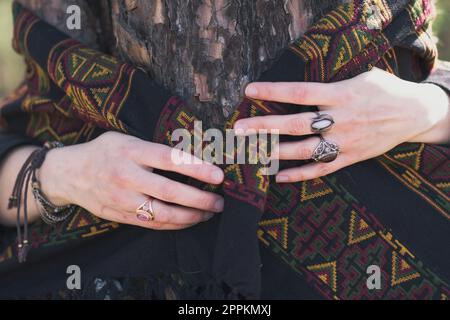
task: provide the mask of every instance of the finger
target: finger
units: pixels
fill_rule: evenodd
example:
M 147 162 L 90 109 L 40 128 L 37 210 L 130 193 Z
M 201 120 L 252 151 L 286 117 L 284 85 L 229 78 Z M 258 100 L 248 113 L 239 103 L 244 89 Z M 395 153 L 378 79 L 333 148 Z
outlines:
M 166 224 L 155 223 L 157 222 L 151 222 L 148 227 L 149 228 L 155 230 L 169 231 L 174 230 L 180 230 L 189 228 L 197 224 L 185 225 Z
M 315 150 L 318 146 L 320 142 L 319 136 L 314 136 L 309 138 L 308 138 L 301 141 L 280 143 L 272 154 L 272 159 L 287 160 L 304 160 L 311 159 Z M 327 134 L 323 136 L 325 140 L 337 144 L 341 153 L 348 151 L 348 146 L 344 142 L 340 135 L 331 135 Z
M 287 169 L 279 172 L 276 177 L 276 181 L 279 183 L 288 183 L 309 180 L 325 176 L 352 164 L 348 157 L 342 154 L 341 153 L 333 162 L 327 163 L 311 163 L 304 165 L 300 167 Z
M 137 170 L 133 178 L 127 180 L 131 182 L 131 189 L 161 200 L 165 202 L 173 203 L 188 207 L 210 212 L 222 212 L 224 203 L 222 197 L 216 194 L 198 189 L 194 187 L 180 183 L 154 173 L 143 170 L 139 171 Z
M 214 213 L 201 211 L 196 209 L 184 207 L 176 205 L 172 205 L 161 201 L 157 199 L 152 199 L 152 205 L 155 218 L 154 222 L 165 224 L 191 225 L 206 221 L 210 219 L 214 216 Z
M 152 199 L 152 208 L 155 215 L 155 221 L 162 224 L 167 224 L 190 225 L 209 220 L 213 215 L 213 213 L 191 208 L 167 204 L 156 199 Z M 137 208 L 144 203 L 149 200 L 149 197 L 138 193 L 127 192 L 117 196 L 110 201 L 110 206 L 122 212 L 127 212 L 137 219 L 136 212 Z
M 278 154 L 275 153 L 279 160 L 304 160 L 311 159 L 314 151 L 320 142 L 320 137 L 312 137 L 302 141 L 296 142 L 292 142 L 280 143 L 278 150 Z
M 317 113 L 308 112 L 290 115 L 277 115 L 261 116 L 238 120 L 234 125 L 234 129 L 237 130 L 236 135 L 243 135 L 248 134 L 252 131 L 246 131 L 249 129 L 260 130 L 264 129 L 267 130 L 271 130 L 275 129 L 279 131 L 279 134 L 286 135 L 294 135 L 296 136 L 313 134 L 311 126 L 313 118 L 317 117 Z
M 132 225 L 146 228 L 156 230 L 179 230 L 188 228 L 193 226 L 198 223 L 186 224 L 177 224 L 165 223 L 167 224 L 151 221 L 145 222 L 137 219 L 136 215 L 131 214 L 128 212 L 121 211 L 113 208 L 105 208 L 103 212 L 112 218 L 106 219 L 108 220 L 118 222 L 118 223 Z
M 177 172 L 178 173 L 207 183 L 216 184 L 222 183 L 224 176 L 223 171 L 218 167 L 180 150 L 169 147 L 165 145 L 140 141 L 134 148 L 133 154 L 135 159 L 139 164 L 167 171 Z M 183 162 L 178 164 L 176 160 L 182 158 Z
M 248 85 L 246 88 L 245 92 L 248 97 L 261 100 L 302 105 L 324 105 L 331 106 L 342 101 L 342 88 L 338 88 L 338 84 L 332 83 L 296 82 L 256 82 Z

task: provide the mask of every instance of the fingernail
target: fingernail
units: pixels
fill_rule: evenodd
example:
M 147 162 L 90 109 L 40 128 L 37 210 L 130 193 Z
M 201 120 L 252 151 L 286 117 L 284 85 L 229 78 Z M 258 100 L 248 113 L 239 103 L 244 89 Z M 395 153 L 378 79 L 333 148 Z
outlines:
M 221 197 L 221 199 L 217 200 L 214 206 L 215 210 L 219 211 L 219 212 L 223 210 L 224 205 L 224 201 Z
M 204 213 L 203 217 L 204 219 L 202 220 L 206 221 L 212 218 L 214 215 L 213 213 L 206 212 L 207 213 Z
M 251 84 L 247 86 L 245 92 L 246 96 L 253 97 L 251 96 L 256 96 L 258 94 L 258 90 L 252 85 Z
M 222 182 L 223 180 L 223 172 L 220 170 L 214 170 L 214 173 L 213 171 L 211 178 L 212 176 L 212 180 L 218 184 Z
M 289 180 L 290 179 L 286 176 L 282 175 L 277 175 L 276 178 L 276 182 L 288 182 Z

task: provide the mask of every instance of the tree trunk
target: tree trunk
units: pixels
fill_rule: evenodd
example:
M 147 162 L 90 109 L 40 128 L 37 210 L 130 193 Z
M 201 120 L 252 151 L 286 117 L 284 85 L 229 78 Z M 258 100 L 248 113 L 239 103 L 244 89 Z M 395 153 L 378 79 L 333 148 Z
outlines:
M 275 61 L 282 49 L 302 34 L 311 22 L 330 6 L 346 0 L 250 0 L 246 1 L 230 0 L 103 0 L 96 1 L 76 0 L 51 0 L 43 2 L 36 0 L 19 0 L 45 20 L 65 32 L 87 44 L 101 49 L 143 68 L 155 79 L 182 97 L 199 111 L 199 115 L 205 120 L 220 122 L 229 114 L 242 98 L 245 84 L 255 79 Z M 65 22 L 67 5 L 78 4 L 82 10 L 82 30 L 77 32 L 66 30 Z

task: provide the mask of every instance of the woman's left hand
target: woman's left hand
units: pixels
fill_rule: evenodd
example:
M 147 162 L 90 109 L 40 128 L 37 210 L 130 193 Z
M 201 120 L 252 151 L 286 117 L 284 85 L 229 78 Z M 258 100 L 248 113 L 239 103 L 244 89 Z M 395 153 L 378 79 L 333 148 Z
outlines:
M 302 105 L 317 105 L 321 114 L 329 114 L 335 122 L 330 130 L 322 134 L 324 139 L 336 143 L 339 147 L 340 153 L 334 161 L 327 163 L 320 162 L 310 163 L 300 167 L 283 170 L 277 174 L 276 182 L 292 182 L 312 179 L 327 175 L 349 165 L 378 156 L 404 142 L 444 143 L 450 140 L 449 99 L 444 90 L 432 84 L 423 84 L 405 81 L 380 69 L 375 69 L 348 80 L 332 83 L 253 83 L 247 86 L 246 93 L 248 97 L 261 100 Z M 278 129 L 280 134 L 300 136 L 313 134 L 311 127 L 312 119 L 318 115 L 310 111 L 296 114 L 266 116 L 243 119 L 236 122 L 234 129 Z M 311 159 L 313 153 L 320 140 L 318 136 L 312 136 L 302 141 L 281 143 L 279 147 L 279 160 L 300 160 Z

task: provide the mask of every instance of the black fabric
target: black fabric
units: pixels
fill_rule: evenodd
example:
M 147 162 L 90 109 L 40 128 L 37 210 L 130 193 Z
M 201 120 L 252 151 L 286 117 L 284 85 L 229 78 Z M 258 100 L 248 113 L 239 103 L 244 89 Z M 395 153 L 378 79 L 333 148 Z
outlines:
M 442 88 L 450 95 L 450 62 L 439 60 L 436 67 L 430 74 L 430 75 L 425 78 L 426 79 L 421 82 L 426 83 L 430 83 L 435 84 L 441 87 Z
M 22 135 L 20 135 L 12 133 L 0 133 L 0 163 L 7 156 L 10 151 L 20 146 L 31 145 L 39 145 L 39 142 L 33 139 L 28 138 Z
M 345 170 L 337 173 L 339 177 L 346 185 L 351 186 L 355 196 L 362 200 L 370 210 L 377 213 L 377 217 L 383 224 L 388 226 L 396 234 L 410 247 L 415 248 L 416 253 L 431 264 L 436 272 L 450 279 L 450 250 L 436 250 L 436 244 L 442 243 L 442 240 L 447 238 L 449 229 L 447 223 L 447 218 L 436 212 L 433 212 L 431 205 L 419 200 L 419 198 L 410 196 L 410 192 L 402 187 L 401 182 L 391 179 L 385 179 L 383 182 L 383 188 L 377 188 L 370 184 L 365 183 L 365 181 L 376 181 L 385 174 L 384 170 L 380 164 L 375 162 L 361 163 L 353 165 Z M 400 199 L 408 199 L 409 203 L 407 207 Z M 427 219 L 423 218 L 424 214 L 427 214 Z

